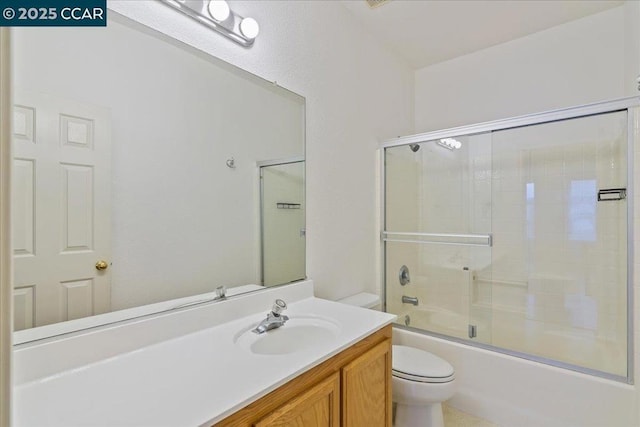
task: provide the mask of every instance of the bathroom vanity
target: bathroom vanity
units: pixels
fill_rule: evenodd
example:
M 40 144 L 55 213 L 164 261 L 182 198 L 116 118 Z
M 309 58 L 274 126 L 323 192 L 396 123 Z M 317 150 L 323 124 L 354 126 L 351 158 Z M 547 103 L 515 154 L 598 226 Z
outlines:
M 391 426 L 391 326 L 389 325 L 361 340 L 332 358 L 313 368 L 267 395 L 220 422 L 217 426 L 258 426 L 281 425 L 302 425 L 306 427 L 321 426 Z
M 14 424 L 21 426 L 129 425 L 180 426 L 240 425 L 257 426 L 298 424 L 307 425 L 391 425 L 391 323 L 396 316 L 313 297 L 313 283 L 306 281 L 217 302 L 187 308 L 18 346 L 15 351 L 14 390 Z M 250 332 L 265 316 L 276 298 L 284 299 L 289 306 L 286 313 L 290 319 L 283 327 L 260 335 Z

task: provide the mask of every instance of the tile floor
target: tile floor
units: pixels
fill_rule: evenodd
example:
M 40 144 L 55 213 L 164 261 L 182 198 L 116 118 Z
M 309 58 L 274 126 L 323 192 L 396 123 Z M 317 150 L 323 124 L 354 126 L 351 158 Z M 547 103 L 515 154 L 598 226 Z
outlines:
M 447 405 L 443 405 L 443 414 L 445 427 L 498 427 L 497 425 L 485 420 L 458 410 Z

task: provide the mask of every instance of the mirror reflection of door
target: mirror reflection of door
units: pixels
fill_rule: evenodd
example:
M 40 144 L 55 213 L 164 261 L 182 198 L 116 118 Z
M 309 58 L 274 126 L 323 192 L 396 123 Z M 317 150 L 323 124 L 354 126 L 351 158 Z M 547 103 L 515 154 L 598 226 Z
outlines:
M 12 224 L 14 260 L 14 329 L 19 330 L 102 313 L 110 310 L 110 180 L 111 159 L 109 113 L 104 109 L 46 95 L 16 91 L 14 95 L 13 126 L 13 139 L 14 165 L 12 201 Z
M 261 190 L 262 240 L 262 285 L 269 286 L 287 283 L 305 278 L 305 212 L 304 189 L 304 161 L 276 164 L 261 167 Z

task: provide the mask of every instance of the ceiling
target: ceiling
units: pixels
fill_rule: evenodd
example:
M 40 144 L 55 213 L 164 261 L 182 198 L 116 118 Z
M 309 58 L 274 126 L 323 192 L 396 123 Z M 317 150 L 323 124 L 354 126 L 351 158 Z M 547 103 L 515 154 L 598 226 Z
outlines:
M 622 5 L 625 1 L 605 0 L 405 0 L 391 0 L 371 9 L 365 0 L 340 1 L 369 32 L 371 36 L 408 61 L 411 66 L 417 69 L 515 39 L 618 6 Z

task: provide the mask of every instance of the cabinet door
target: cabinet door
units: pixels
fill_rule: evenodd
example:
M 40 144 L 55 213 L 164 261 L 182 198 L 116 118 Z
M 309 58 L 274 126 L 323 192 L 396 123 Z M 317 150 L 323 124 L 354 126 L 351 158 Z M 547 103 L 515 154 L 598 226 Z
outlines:
M 387 339 L 348 364 L 342 370 L 342 419 L 344 427 L 360 427 L 364 426 L 371 427 L 391 427 L 391 411 L 392 407 L 391 396 L 391 340 Z
M 305 392 L 292 399 L 291 401 L 280 407 L 273 412 L 254 424 L 257 427 L 270 427 L 279 426 L 302 427 L 338 427 L 340 420 L 340 377 L 337 372 Z

